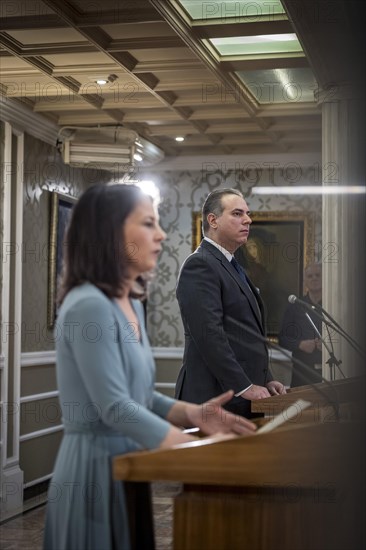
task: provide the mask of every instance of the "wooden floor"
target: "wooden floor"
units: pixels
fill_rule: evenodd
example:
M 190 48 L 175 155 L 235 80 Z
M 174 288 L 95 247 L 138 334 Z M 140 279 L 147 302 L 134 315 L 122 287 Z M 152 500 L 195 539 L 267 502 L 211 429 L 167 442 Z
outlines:
M 42 550 L 43 531 L 46 506 L 42 505 L 0 525 L 0 550 Z M 156 550 L 172 550 L 172 499 L 180 491 L 180 485 L 176 483 L 153 483 L 153 498 Z

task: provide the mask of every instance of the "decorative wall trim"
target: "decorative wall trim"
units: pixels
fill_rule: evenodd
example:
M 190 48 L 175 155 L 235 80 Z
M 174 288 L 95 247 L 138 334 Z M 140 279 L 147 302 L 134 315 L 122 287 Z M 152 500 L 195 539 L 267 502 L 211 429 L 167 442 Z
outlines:
M 59 396 L 59 391 L 55 390 L 57 391 L 52 391 L 38 394 L 28 395 L 20 398 L 20 404 L 29 402 L 42 400 L 57 397 Z
M 184 349 L 183 347 L 156 347 L 152 348 L 154 359 L 183 359 L 183 355 Z M 273 349 L 269 351 L 269 356 L 271 360 L 280 361 L 286 362 L 286 363 L 290 361 L 290 359 L 286 357 L 278 350 L 273 350 Z
M 24 135 L 23 131 L 19 132 L 13 128 L 12 133 L 15 138 L 14 151 L 12 154 L 13 163 L 15 159 L 17 168 L 15 173 L 15 177 L 11 184 L 14 194 L 14 185 L 15 187 L 15 198 L 11 198 L 13 213 L 11 216 L 12 226 L 15 220 L 15 227 L 11 229 L 11 239 L 18 243 L 22 242 L 23 236 L 24 166 Z M 12 339 L 11 352 L 12 350 L 12 358 L 9 367 L 13 372 L 13 380 L 11 385 L 8 384 L 8 395 L 18 409 L 17 414 L 7 421 L 10 425 L 7 426 L 8 432 L 12 439 L 12 456 L 15 468 L 19 468 L 19 438 L 20 432 L 19 411 L 19 407 L 21 387 L 21 331 L 16 331 Z M 22 286 L 23 264 L 21 254 L 16 254 L 10 273 L 12 281 L 11 290 L 12 311 L 9 311 L 11 321 L 22 318 Z
M 55 146 L 58 134 L 59 127 L 55 124 L 18 102 L 14 100 L 0 96 L 0 102 L 1 118 L 11 124 L 16 128 L 45 142 Z
M 154 359 L 181 359 L 183 358 L 183 354 L 184 348 L 182 347 L 153 347 L 152 350 L 153 355 Z
M 56 363 L 56 354 L 54 350 L 50 351 L 26 352 L 21 354 L 21 367 L 38 366 Z M 183 356 L 183 348 L 177 347 L 156 347 L 152 349 L 153 355 L 155 359 L 181 359 Z
M 30 352 L 22 353 L 21 358 L 21 365 L 22 367 L 46 365 L 55 363 L 56 359 L 55 351 L 42 351 L 38 352 Z M 153 347 L 152 350 L 154 359 L 183 359 L 184 347 Z M 272 360 L 288 362 L 290 359 L 286 358 L 279 350 L 270 350 L 270 359 Z M 0 368 L 1 366 L 1 361 L 2 357 L 0 357 Z
M 5 144 L 3 154 L 3 161 L 1 169 L 2 187 L 2 200 L 0 206 L 0 217 L 3 223 L 2 232 L 2 238 L 4 243 L 12 241 L 11 206 L 11 173 L 7 172 L 6 167 L 11 165 L 12 161 L 12 125 L 5 121 L 4 128 L 4 132 Z M 0 290 L 0 303 L 1 317 L 2 323 L 9 318 L 10 307 L 11 277 L 11 267 L 10 262 L 2 262 L 2 284 Z M 9 365 L 9 361 L 11 344 L 7 338 L 2 344 L 2 348 L 4 355 L 4 367 L 2 373 L 1 386 L 0 390 L 1 394 L 0 400 L 4 403 L 13 397 L 8 395 Z M 1 429 L 2 445 L 1 449 L 0 462 L 1 474 L 4 474 L 4 465 L 7 460 L 8 430 L 8 422 L 2 424 Z
M 51 364 L 55 363 L 56 359 L 56 354 L 54 350 L 50 351 L 28 352 L 21 354 L 21 367 L 25 367 L 42 365 Z
M 22 353 L 21 358 L 21 367 L 38 366 L 56 363 L 56 354 L 54 350 L 49 351 L 27 352 Z M 156 347 L 152 349 L 153 355 L 155 359 L 181 359 L 183 356 L 183 348 L 177 347 Z
M 53 473 L 49 473 L 51 474 L 48 474 L 39 478 L 37 478 L 28 482 L 23 485 L 23 488 L 26 489 L 28 488 L 44 482 L 47 481 L 52 478 Z
M 58 432 L 63 430 L 63 424 L 55 426 L 54 426 L 50 428 L 47 428 L 26 434 L 20 436 L 19 441 L 22 442 L 33 439 L 37 438 L 54 433 Z

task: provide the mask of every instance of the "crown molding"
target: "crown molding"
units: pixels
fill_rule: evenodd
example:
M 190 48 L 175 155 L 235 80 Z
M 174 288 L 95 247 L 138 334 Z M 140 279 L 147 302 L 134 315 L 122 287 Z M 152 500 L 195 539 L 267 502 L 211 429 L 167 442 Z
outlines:
M 314 166 L 314 164 L 320 164 L 322 158 L 320 152 L 287 152 L 289 153 L 257 154 L 209 155 L 183 155 L 175 157 L 167 157 L 161 162 L 153 166 L 141 168 L 141 177 L 149 174 L 163 172 L 179 170 L 186 171 L 201 171 L 207 173 L 214 172 L 220 170 L 253 169 L 258 168 L 265 170 L 284 167 L 295 164 L 304 168 Z
M 57 139 L 59 129 L 58 125 L 50 121 L 44 117 L 34 112 L 18 101 L 0 96 L 0 119 L 9 123 L 18 130 L 26 133 L 45 142 L 55 146 Z
M 162 161 L 153 166 L 139 168 L 141 172 L 158 172 L 180 170 L 203 170 L 207 171 L 223 169 L 223 170 L 241 168 L 248 166 L 252 168 L 256 164 L 262 168 L 273 166 L 280 167 L 295 162 L 303 167 L 310 166 L 321 161 L 321 153 L 315 152 L 294 153 L 289 152 L 285 153 L 261 154 L 213 155 L 183 155 L 175 157 L 167 157 Z M 54 146 L 58 138 L 59 126 L 31 110 L 18 101 L 0 96 L 0 119 L 8 122 L 18 129 Z

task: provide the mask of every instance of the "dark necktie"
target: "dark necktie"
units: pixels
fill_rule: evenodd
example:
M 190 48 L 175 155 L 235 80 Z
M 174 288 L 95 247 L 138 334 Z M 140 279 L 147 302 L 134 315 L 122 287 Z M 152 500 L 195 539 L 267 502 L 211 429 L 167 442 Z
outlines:
M 238 273 L 242 281 L 249 286 L 247 278 L 244 270 L 240 264 L 238 262 L 234 256 L 233 256 L 231 260 L 231 263 L 232 265 Z
M 254 295 L 254 294 L 248 282 L 248 281 L 247 277 L 243 268 L 238 262 L 234 256 L 233 256 L 230 262 L 235 269 L 238 273 L 240 278 L 244 283 L 250 292 L 253 296 L 255 300 L 256 307 L 259 314 L 260 319 L 261 318 L 261 314 L 257 299 Z

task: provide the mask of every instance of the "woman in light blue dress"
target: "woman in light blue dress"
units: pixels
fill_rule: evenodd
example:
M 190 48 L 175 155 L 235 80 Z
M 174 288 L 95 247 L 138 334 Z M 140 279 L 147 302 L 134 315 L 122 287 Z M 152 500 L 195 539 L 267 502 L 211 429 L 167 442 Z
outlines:
M 175 426 L 199 426 L 206 434 L 225 433 L 251 434 L 256 427 L 246 419 L 233 416 L 220 407 L 233 397 L 230 391 L 210 402 L 210 414 L 202 414 L 206 404 L 198 405 L 175 401 L 154 391 L 154 362 L 144 326 L 143 309 L 138 297 L 142 297 L 141 275 L 155 267 L 165 234 L 160 227 L 152 200 L 133 185 L 97 185 L 87 189 L 74 208 L 65 244 L 65 265 L 60 296 L 61 305 L 56 325 L 57 378 L 64 425 L 64 434 L 49 489 L 44 542 L 44 550 L 128 550 L 131 546 L 124 486 L 112 480 L 111 465 L 114 456 L 140 449 L 163 448 L 195 439 Z

